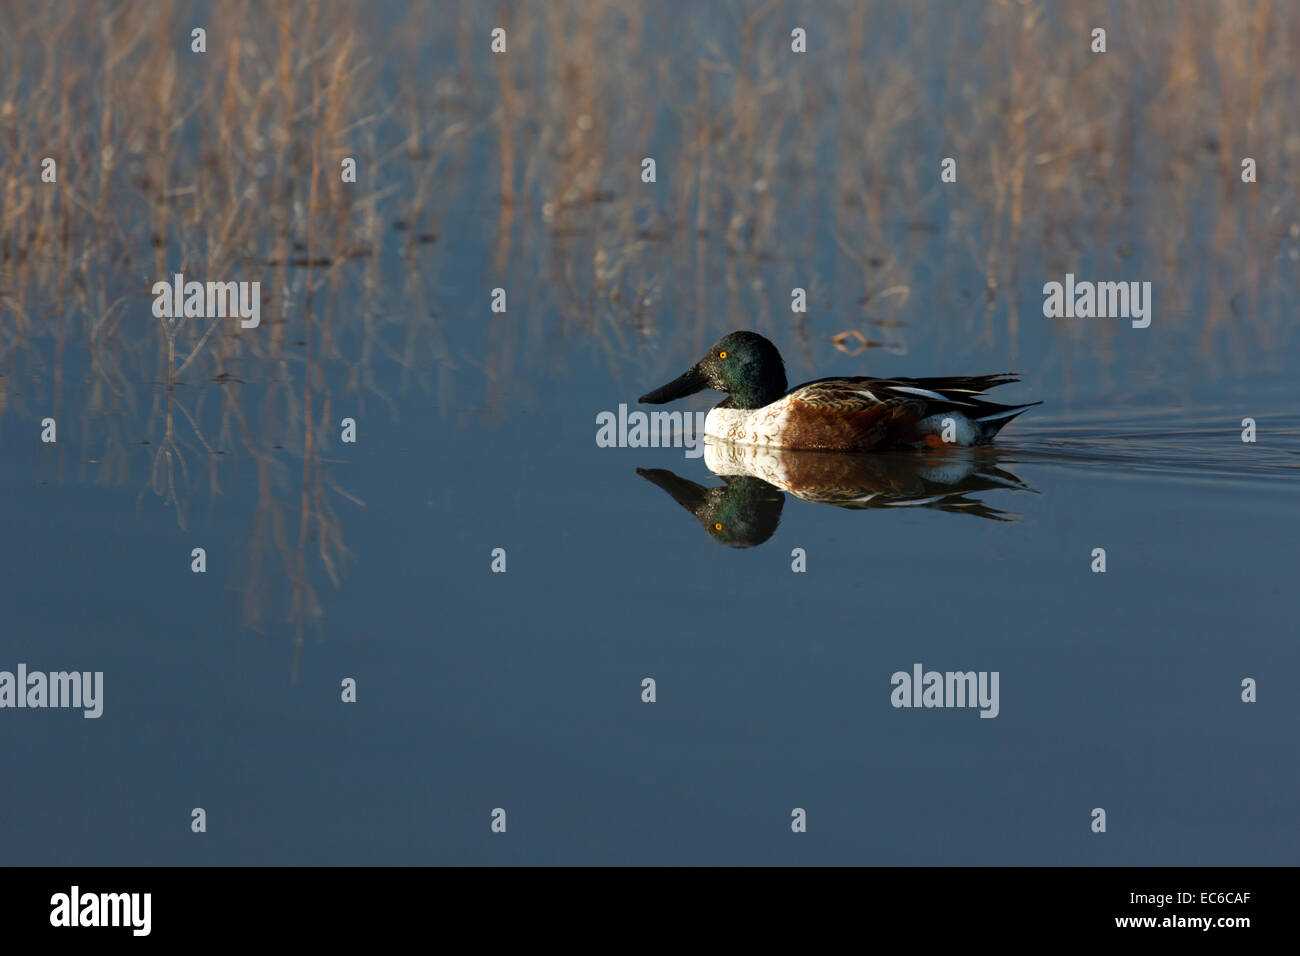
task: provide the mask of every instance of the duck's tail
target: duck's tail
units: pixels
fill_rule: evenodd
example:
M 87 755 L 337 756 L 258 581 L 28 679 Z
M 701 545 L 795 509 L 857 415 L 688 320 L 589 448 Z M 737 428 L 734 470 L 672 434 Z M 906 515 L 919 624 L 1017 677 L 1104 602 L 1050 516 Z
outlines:
M 1000 373 L 991 375 L 935 378 L 874 380 L 873 388 L 879 386 L 898 395 L 923 398 L 927 403 L 926 414 L 932 416 L 951 411 L 960 412 L 976 429 L 971 444 L 984 444 L 990 442 L 999 431 L 1022 412 L 1043 402 L 1009 405 L 992 402 L 985 398 L 983 393 L 996 387 L 1020 381 L 1016 373 Z
M 991 441 L 1003 427 L 1029 408 L 1042 404 L 1041 400 L 1030 403 L 1008 406 L 985 402 L 976 417 L 970 419 L 978 430 L 977 443 L 982 444 Z

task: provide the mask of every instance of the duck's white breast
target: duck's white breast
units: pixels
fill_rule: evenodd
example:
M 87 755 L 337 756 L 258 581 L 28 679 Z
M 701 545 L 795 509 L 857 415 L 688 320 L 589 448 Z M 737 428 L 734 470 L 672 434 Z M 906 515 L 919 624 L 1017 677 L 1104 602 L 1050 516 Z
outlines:
M 743 444 L 755 445 L 780 446 L 790 408 L 788 396 L 760 409 L 752 410 L 728 408 L 715 408 L 709 411 L 705 423 L 705 437 Z

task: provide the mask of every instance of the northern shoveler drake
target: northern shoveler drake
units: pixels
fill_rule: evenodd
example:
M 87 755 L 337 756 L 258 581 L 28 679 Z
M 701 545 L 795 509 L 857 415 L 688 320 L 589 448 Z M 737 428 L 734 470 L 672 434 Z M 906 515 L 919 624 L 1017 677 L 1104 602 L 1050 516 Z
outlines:
M 858 377 L 825 378 L 788 390 L 783 361 L 776 347 L 759 333 L 738 330 L 720 339 L 700 361 L 673 381 L 639 398 L 640 403 L 661 404 L 710 388 L 728 393 L 728 397 L 707 413 L 705 437 L 742 444 L 797 449 L 864 451 L 988 443 L 1010 420 L 1038 402 L 1007 406 L 986 401 L 981 393 L 1019 379 L 1012 373 L 965 377 L 906 379 Z

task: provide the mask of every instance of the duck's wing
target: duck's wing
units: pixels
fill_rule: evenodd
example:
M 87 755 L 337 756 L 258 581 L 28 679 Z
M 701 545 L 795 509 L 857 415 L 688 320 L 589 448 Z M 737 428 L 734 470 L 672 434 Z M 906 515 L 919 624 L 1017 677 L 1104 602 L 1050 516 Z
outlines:
M 920 397 L 903 392 L 897 392 L 888 387 L 893 381 L 866 377 L 838 377 L 818 380 L 806 383 L 791 390 L 788 396 L 810 406 L 839 408 L 845 411 L 860 411 L 879 410 L 883 406 L 901 406 L 911 404 L 918 406 L 918 412 L 922 404 Z
M 927 415 L 953 409 L 961 410 L 971 418 L 1013 406 L 1003 406 L 983 400 L 982 393 L 997 386 L 1020 381 L 1013 372 L 992 375 L 909 379 L 905 378 L 841 377 L 816 380 L 793 389 L 790 394 L 811 405 L 837 406 L 850 410 L 865 410 L 878 406 L 910 406 L 919 414 Z

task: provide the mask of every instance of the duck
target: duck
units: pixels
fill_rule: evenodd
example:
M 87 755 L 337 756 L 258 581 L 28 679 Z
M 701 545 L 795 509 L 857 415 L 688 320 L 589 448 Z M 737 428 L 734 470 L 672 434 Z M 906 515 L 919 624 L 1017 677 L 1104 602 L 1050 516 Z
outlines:
M 638 398 L 641 404 L 663 404 L 711 388 L 729 395 L 706 414 L 704 438 L 739 444 L 787 449 L 856 452 L 985 445 L 1015 417 L 1041 402 L 1005 406 L 987 400 L 982 394 L 995 387 L 1020 381 L 1016 373 L 956 377 L 908 378 L 837 377 L 814 380 L 789 390 L 782 356 L 772 342 L 754 331 L 739 330 L 720 338 L 704 357 L 676 379 Z

